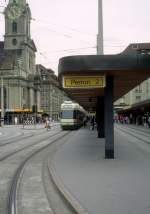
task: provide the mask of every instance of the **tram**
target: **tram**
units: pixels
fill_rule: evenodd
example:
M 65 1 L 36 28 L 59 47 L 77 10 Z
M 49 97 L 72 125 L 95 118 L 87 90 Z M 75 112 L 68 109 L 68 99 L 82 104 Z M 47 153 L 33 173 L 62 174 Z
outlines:
M 63 101 L 65 102 L 61 104 L 61 109 L 60 122 L 62 130 L 71 130 L 80 128 L 83 124 L 84 119 L 87 115 L 86 111 L 77 103 L 70 101 Z

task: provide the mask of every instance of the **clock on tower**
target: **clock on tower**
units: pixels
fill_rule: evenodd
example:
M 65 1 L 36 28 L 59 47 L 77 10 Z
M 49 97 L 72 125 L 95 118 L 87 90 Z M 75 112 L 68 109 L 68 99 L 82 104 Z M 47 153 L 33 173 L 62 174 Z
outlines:
M 21 8 L 19 6 L 12 4 L 14 5 L 10 5 L 8 9 L 7 14 L 8 18 L 14 20 L 19 18 L 22 12 Z

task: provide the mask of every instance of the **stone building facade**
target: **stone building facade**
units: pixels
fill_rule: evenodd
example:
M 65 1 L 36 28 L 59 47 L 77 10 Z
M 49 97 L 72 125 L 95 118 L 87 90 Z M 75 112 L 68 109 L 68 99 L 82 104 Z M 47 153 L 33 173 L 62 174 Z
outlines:
M 130 92 L 124 95 L 124 96 L 114 103 L 114 106 L 118 115 L 124 117 L 128 118 L 130 123 L 133 123 L 139 125 L 148 125 L 148 119 L 150 116 L 150 78 L 147 79 L 139 85 L 131 90 Z M 150 55 L 150 44 L 148 43 L 141 43 L 137 44 L 131 44 L 132 48 L 129 50 L 131 51 L 130 54 L 145 55 Z M 145 60 L 145 67 L 147 63 L 147 60 Z
M 0 59 L 1 95 L 1 118 L 4 114 L 8 122 L 13 123 L 15 117 L 17 117 L 20 121 L 23 114 L 28 114 L 32 113 L 32 106 L 37 105 L 40 109 L 40 89 L 39 85 L 35 84 L 36 68 L 35 61 L 35 57 L 36 47 L 33 40 L 31 39 L 30 28 L 31 12 L 29 6 L 26 2 L 26 0 L 10 0 L 4 12 L 5 20 L 5 28 L 4 41 L 0 41 Z
M 67 94 L 60 88 L 59 82 L 57 76 L 55 75 L 53 70 L 45 68 L 45 67 L 39 64 L 40 65 L 36 65 L 36 71 L 37 69 L 38 78 L 40 75 L 39 87 L 41 87 L 41 96 L 40 94 L 41 100 L 41 106 L 42 114 L 46 116 L 46 115 L 56 121 L 59 119 L 61 105 L 64 100 L 68 100 Z
M 116 102 L 115 101 L 115 106 L 119 106 L 125 109 L 131 108 L 138 104 L 138 105 L 140 109 L 140 103 L 143 109 L 143 102 L 144 102 L 150 105 L 150 78 L 149 78 L 143 82 L 121 98 Z M 131 47 L 133 47 L 129 49 L 130 53 L 131 54 L 135 54 L 135 53 L 143 55 L 149 55 L 150 53 L 150 44 L 148 43 L 141 43 L 137 44 L 131 44 Z M 149 112 L 150 114 L 150 109 Z

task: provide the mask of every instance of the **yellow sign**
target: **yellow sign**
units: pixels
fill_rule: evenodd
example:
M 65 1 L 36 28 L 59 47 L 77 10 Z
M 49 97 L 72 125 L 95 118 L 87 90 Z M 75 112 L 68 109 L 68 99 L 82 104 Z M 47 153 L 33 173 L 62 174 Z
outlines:
M 105 87 L 105 77 L 103 76 L 64 76 L 63 79 L 63 88 L 101 88 Z
M 14 112 L 32 112 L 32 110 L 30 109 L 14 109 Z

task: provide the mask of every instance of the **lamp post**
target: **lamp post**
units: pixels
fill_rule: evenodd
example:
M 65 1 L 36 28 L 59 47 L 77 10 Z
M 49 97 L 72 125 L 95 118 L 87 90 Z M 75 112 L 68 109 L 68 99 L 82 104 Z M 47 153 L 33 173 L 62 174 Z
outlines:
M 98 28 L 97 43 L 97 54 L 99 55 L 103 55 L 103 11 L 102 4 L 102 0 L 98 0 Z
M 4 87 L 3 89 L 4 86 L 3 81 L 3 77 L 1 77 L 1 126 L 5 125 L 4 124 Z

